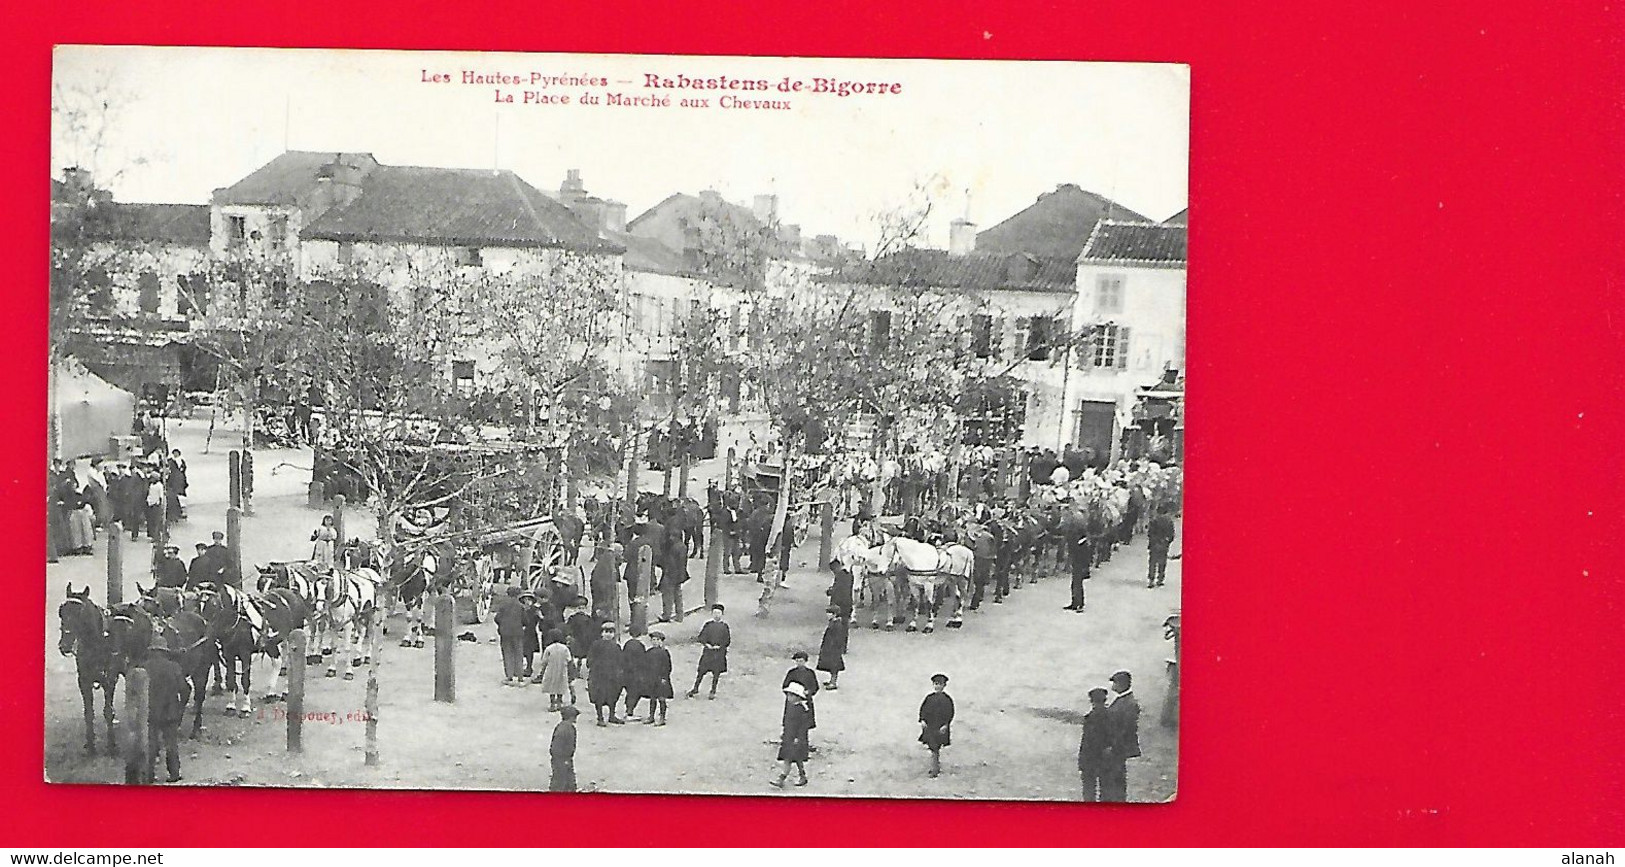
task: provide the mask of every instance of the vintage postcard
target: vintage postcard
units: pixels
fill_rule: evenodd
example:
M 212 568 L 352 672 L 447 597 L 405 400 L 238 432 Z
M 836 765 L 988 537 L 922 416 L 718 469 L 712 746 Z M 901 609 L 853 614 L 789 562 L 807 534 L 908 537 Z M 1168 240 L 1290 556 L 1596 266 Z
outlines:
M 1149 802 L 1177 792 L 1190 69 L 1159 64 L 60 46 L 54 53 L 46 666 L 44 772 L 50 782 Z

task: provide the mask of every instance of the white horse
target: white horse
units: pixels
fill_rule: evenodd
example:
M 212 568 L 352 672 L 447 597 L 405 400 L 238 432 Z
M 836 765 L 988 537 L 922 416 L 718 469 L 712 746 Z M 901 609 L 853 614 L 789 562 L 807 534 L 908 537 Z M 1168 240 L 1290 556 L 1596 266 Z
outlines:
M 355 669 L 371 661 L 374 640 L 373 613 L 377 606 L 378 589 L 381 579 L 377 571 L 368 566 L 356 569 L 337 569 L 320 579 L 317 606 L 317 623 L 321 636 L 322 654 L 327 660 L 326 677 L 336 677 L 339 653 L 334 641 L 341 641 L 350 654 L 350 668 L 343 674 L 346 680 L 354 679 Z
M 852 573 L 857 602 L 868 603 L 872 612 L 871 628 L 881 628 L 883 623 L 886 630 L 891 630 L 906 589 L 900 592 L 899 585 L 906 588 L 906 582 L 891 575 L 882 557 L 883 539 L 876 539 L 866 530 L 846 538 L 837 546 L 832 556 L 839 561 Z M 884 609 L 885 615 L 884 622 L 881 615 Z
M 903 536 L 892 536 L 882 545 L 879 558 L 888 572 L 901 571 L 906 574 L 910 600 L 911 615 L 907 631 L 917 631 L 920 610 L 925 609 L 927 617 L 924 633 L 933 633 L 939 591 L 945 591 L 954 599 L 954 608 L 948 623 L 949 628 L 962 627 L 966 592 L 973 569 L 974 555 L 970 549 L 956 543 L 946 548 L 941 548 Z

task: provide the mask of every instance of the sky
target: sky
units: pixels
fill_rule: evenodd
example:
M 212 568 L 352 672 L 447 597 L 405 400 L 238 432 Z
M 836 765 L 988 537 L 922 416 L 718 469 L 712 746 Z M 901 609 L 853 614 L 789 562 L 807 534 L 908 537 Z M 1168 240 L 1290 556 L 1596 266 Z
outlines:
M 673 193 L 717 189 L 727 199 L 749 205 L 756 194 L 776 194 L 781 220 L 801 225 L 804 238 L 829 232 L 857 245 L 873 244 L 880 214 L 929 199 L 933 210 L 925 242 L 946 247 L 950 220 L 963 217 L 987 229 L 1063 183 L 1075 183 L 1159 221 L 1187 207 L 1190 69 L 1183 65 L 1067 62 L 711 57 L 388 51 L 62 46 L 54 53 L 53 176 L 68 165 L 85 165 L 119 201 L 201 203 L 286 150 L 371 152 L 382 164 L 510 169 L 543 191 L 556 189 L 568 169 L 579 169 L 589 194 L 625 202 L 632 218 Z M 804 82 L 801 93 L 650 89 L 650 76 Z M 839 95 L 810 92 L 815 78 L 898 85 L 898 92 Z M 89 112 L 101 134 L 86 134 L 59 109 L 83 104 L 87 93 L 110 107 Z M 787 100 L 789 110 L 726 109 L 718 105 L 726 94 L 744 100 Z M 670 108 L 610 106 L 607 94 L 669 97 Z M 526 83 L 512 86 L 461 83 L 463 72 L 514 74 Z M 531 76 L 603 78 L 602 87 L 529 81 Z M 523 103 L 525 92 L 571 99 L 571 105 Z M 709 100 L 706 107 L 680 107 L 683 96 Z M 583 92 L 599 95 L 599 105 L 578 104 Z M 515 103 L 498 104 L 497 90 L 509 92 Z M 450 83 L 424 81 L 438 72 L 450 76 Z

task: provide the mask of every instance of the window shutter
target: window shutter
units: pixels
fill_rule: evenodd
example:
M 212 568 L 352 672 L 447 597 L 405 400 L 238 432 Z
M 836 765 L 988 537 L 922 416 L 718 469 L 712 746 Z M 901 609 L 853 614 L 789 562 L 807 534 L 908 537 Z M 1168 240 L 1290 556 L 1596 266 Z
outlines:
M 1029 349 L 1028 345 L 1030 334 L 1030 317 L 1017 317 L 1016 322 L 1015 343 L 1013 360 L 1021 361 L 1027 358 Z
M 1117 330 L 1116 363 L 1117 370 L 1127 370 L 1128 362 L 1130 343 L 1130 328 L 1126 326 L 1119 326 Z
M 996 360 L 1003 358 L 1004 333 L 1007 327 L 1006 317 L 998 316 L 991 319 L 990 334 L 990 350 L 989 357 Z

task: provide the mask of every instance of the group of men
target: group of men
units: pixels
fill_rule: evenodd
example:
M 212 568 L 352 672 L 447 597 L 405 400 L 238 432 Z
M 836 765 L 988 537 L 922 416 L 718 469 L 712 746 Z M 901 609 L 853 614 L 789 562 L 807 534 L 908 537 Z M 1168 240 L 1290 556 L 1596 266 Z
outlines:
M 220 586 L 227 585 L 241 589 L 242 577 L 236 560 L 226 542 L 224 532 L 214 531 L 210 543 L 197 542 L 195 546 L 195 555 L 189 564 L 181 560 L 179 546 L 169 545 L 164 548 L 163 556 L 154 566 L 155 587 L 193 589 L 208 585 Z
M 1083 801 L 1123 802 L 1127 800 L 1127 760 L 1141 755 L 1138 733 L 1140 707 L 1132 691 L 1132 675 L 1126 671 L 1118 671 L 1110 677 L 1111 688 L 1097 687 L 1089 690 L 1088 695 L 1091 707 L 1083 719 L 1078 759 L 1078 766 L 1081 776 Z

